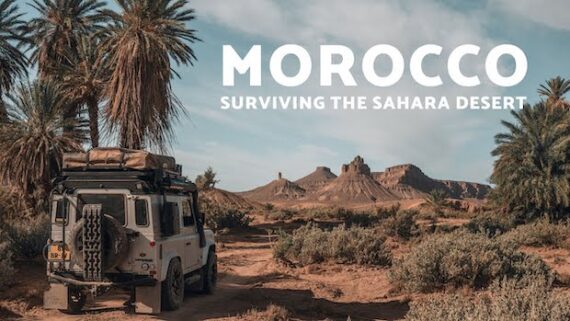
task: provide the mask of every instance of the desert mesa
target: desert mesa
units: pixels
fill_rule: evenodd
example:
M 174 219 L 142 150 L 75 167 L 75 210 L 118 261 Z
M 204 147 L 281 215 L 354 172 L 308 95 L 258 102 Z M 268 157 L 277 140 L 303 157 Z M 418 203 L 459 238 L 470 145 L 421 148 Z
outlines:
M 310 174 L 294 181 L 288 180 L 279 173 L 277 178 L 267 184 L 248 191 L 235 193 L 249 201 L 260 203 L 269 203 L 283 207 L 302 208 L 322 206 L 338 206 L 348 208 L 361 208 L 381 206 L 387 206 L 398 203 L 406 207 L 413 207 L 421 204 L 426 196 L 431 192 L 436 190 L 444 192 L 447 198 L 455 200 L 457 205 L 467 210 L 471 210 L 483 204 L 488 194 L 491 190 L 491 186 L 484 184 L 470 182 L 435 179 L 429 177 L 418 167 L 412 164 L 405 164 L 389 167 L 381 172 L 373 172 L 361 156 L 356 156 L 350 163 L 342 165 L 339 176 L 332 172 L 330 168 L 323 166 L 319 166 Z

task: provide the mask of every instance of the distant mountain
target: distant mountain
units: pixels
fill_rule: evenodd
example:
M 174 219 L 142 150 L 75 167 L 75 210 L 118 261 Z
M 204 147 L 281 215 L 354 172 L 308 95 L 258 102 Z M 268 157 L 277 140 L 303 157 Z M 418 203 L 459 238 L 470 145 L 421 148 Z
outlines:
M 446 192 L 449 198 L 460 199 L 485 199 L 492 188 L 488 185 L 461 181 L 441 180 L 431 178 L 423 173 L 421 169 L 412 164 L 406 164 L 390 167 L 382 172 L 372 172 L 362 157 L 356 156 L 352 162 L 342 165 L 341 174 L 337 177 L 328 167 L 320 166 L 310 174 L 293 182 L 281 177 L 265 185 L 246 192 L 236 193 L 247 199 L 259 202 L 273 202 L 323 204 L 336 204 L 348 206 L 352 205 L 369 204 L 402 200 L 422 199 L 430 192 L 434 190 L 442 190 Z
M 278 178 L 267 184 L 249 191 L 238 193 L 237 194 L 246 198 L 259 202 L 266 202 L 290 200 L 297 200 L 303 198 L 307 192 L 297 184 L 281 177 L 283 176 L 279 173 Z
M 219 205 L 243 210 L 248 210 L 260 208 L 261 204 L 251 200 L 245 198 L 236 194 L 225 190 L 219 189 L 214 188 L 214 189 L 203 190 L 199 192 L 202 198 L 203 197 Z
M 302 188 L 308 193 L 315 193 L 333 180 L 337 177 L 328 167 L 320 166 L 310 174 L 302 178 L 295 181 L 296 184 Z
M 422 198 L 428 193 L 434 190 L 444 190 L 450 198 L 462 199 L 463 198 L 471 198 L 484 199 L 491 189 L 488 185 L 467 182 L 433 179 L 424 174 L 421 169 L 412 164 L 404 164 L 387 168 L 384 172 L 373 173 L 374 178 L 391 192 L 399 197 L 403 199 L 409 199 Z
M 341 169 L 341 174 L 337 178 L 333 180 L 316 193 L 316 199 L 321 202 L 350 203 L 368 203 L 372 202 L 396 200 L 398 198 L 390 192 L 376 181 L 371 175 L 370 168 L 364 162 L 363 158 L 358 156 L 349 164 L 344 164 Z
M 439 181 L 443 183 L 448 187 L 447 193 L 452 196 L 451 197 L 460 199 L 467 198 L 485 199 L 488 195 L 491 190 L 491 186 L 484 184 L 469 182 L 460 181 L 442 180 Z

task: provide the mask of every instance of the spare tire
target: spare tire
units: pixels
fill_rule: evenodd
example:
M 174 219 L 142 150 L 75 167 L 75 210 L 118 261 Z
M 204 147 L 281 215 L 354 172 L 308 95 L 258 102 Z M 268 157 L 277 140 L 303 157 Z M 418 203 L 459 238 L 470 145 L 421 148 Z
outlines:
M 122 225 L 114 217 L 105 214 L 103 217 L 101 232 L 103 233 L 102 238 L 102 247 L 103 271 L 116 267 L 126 256 L 128 249 L 128 240 L 126 232 Z M 84 267 L 83 244 L 83 230 L 85 223 L 85 219 L 81 218 L 75 225 L 71 233 L 71 253 L 73 262 L 83 268 Z

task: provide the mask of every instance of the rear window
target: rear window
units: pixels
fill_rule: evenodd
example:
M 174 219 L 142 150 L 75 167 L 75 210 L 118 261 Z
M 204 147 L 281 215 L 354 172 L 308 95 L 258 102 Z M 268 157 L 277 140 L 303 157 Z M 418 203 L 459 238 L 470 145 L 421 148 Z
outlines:
M 102 214 L 107 215 L 114 217 L 117 221 L 123 225 L 125 225 L 125 196 L 122 194 L 79 194 L 78 197 L 78 208 L 77 219 L 81 219 L 83 207 L 86 204 L 102 204 Z
M 67 215 L 67 208 L 64 209 L 64 201 L 65 200 L 61 199 L 56 201 L 55 202 L 54 200 L 52 209 L 53 213 L 54 221 L 57 222 L 63 222 Z

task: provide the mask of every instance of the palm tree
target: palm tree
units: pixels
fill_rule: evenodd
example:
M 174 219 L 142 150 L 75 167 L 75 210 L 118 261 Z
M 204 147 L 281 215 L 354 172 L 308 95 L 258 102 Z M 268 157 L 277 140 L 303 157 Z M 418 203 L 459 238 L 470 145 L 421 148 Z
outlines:
M 72 63 L 71 58 L 79 55 L 77 49 L 82 38 L 89 35 L 100 31 L 105 18 L 99 11 L 105 4 L 98 0 L 34 0 L 31 6 L 38 12 L 39 16 L 31 20 L 28 25 L 28 29 L 33 47 L 31 57 L 33 62 L 38 64 L 39 78 L 43 80 L 61 81 L 63 67 L 70 67 Z M 68 105 L 62 111 L 65 118 L 74 118 L 78 116 L 80 105 L 70 100 Z M 73 128 L 64 128 L 65 132 L 73 131 Z
M 22 34 L 24 23 L 21 19 L 22 14 L 18 13 L 18 6 L 14 4 L 15 0 L 2 0 L 0 3 L 0 121 L 6 120 L 7 116 L 7 112 L 3 100 L 3 94 L 9 92 L 12 88 L 16 79 L 26 75 L 27 71 L 28 61 L 26 57 L 20 49 L 20 45 L 26 41 Z
M 565 98 L 565 94 L 570 92 L 570 80 L 567 80 L 559 76 L 551 79 L 544 84 L 540 85 L 538 92 L 539 95 L 547 98 L 547 102 L 549 106 L 559 107 L 570 108 L 570 103 Z
M 508 129 L 508 133 L 502 133 L 495 136 L 497 147 L 491 154 L 497 158 L 491 180 L 496 186 L 494 193 L 496 199 L 508 210 L 513 212 L 522 218 L 528 219 L 546 215 L 554 219 L 558 219 L 570 213 L 570 113 L 569 109 L 552 108 L 550 104 L 555 102 L 551 100 L 537 104 L 533 107 L 527 105 L 520 111 L 511 112 L 517 123 L 503 121 L 502 124 Z
M 164 150 L 172 133 L 172 122 L 177 119 L 183 109 L 171 88 L 171 79 L 176 73 L 172 70 L 171 60 L 178 64 L 192 64 L 196 58 L 189 44 L 198 40 L 194 30 L 187 28 L 185 24 L 194 19 L 194 10 L 186 8 L 187 0 L 116 0 L 123 11 L 119 14 L 109 10 L 105 11 L 112 21 L 104 49 L 109 52 L 112 74 L 105 91 L 107 102 L 104 112 L 110 131 L 118 134 L 119 143 L 123 147 L 137 149 L 148 147 Z
M 31 5 L 40 15 L 29 22 L 28 28 L 34 48 L 31 56 L 34 62 L 38 64 L 40 79 L 53 78 L 60 79 L 60 65 L 70 65 L 69 53 L 75 53 L 81 38 L 96 32 L 101 29 L 104 16 L 98 12 L 105 4 L 97 0 L 34 0 Z
M 67 103 L 57 85 L 50 81 L 36 82 L 21 84 L 14 93 L 8 95 L 8 120 L 0 126 L 0 181 L 5 182 L 17 189 L 34 204 L 38 199 L 33 200 L 38 191 L 40 195 L 45 196 L 51 185 L 50 180 L 61 170 L 61 159 L 63 152 L 81 151 L 84 135 L 76 119 L 63 119 L 61 111 Z M 77 129 L 64 135 L 63 130 L 67 125 Z
M 110 72 L 106 57 L 100 48 L 100 39 L 94 36 L 88 36 L 83 38 L 78 42 L 76 54 L 72 53 L 69 54 L 69 59 L 70 64 L 62 66 L 62 89 L 68 100 L 86 106 L 89 118 L 89 124 L 91 143 L 92 147 L 99 147 L 99 104 L 102 98 L 102 94 L 106 80 L 108 80 Z

